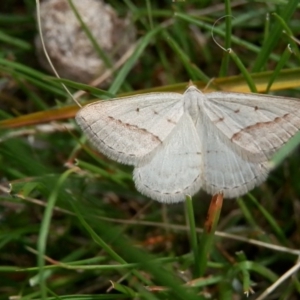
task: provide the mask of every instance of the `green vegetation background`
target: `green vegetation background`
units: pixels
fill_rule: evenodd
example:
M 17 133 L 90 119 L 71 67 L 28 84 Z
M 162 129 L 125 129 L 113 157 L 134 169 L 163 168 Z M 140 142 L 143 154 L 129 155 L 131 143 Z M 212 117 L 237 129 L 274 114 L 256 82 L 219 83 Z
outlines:
M 1 0 L 0 5 L 0 127 L 0 299 L 173 299 L 243 299 L 249 294 L 248 299 L 297 299 L 300 292 L 299 276 L 292 272 L 283 283 L 277 280 L 294 266 L 296 272 L 300 245 L 300 188 L 299 151 L 286 155 L 299 141 L 289 144 L 276 162 L 280 164 L 265 183 L 241 199 L 224 201 L 214 241 L 201 234 L 211 197 L 201 192 L 193 198 L 193 204 L 164 205 L 150 200 L 136 192 L 131 175 L 131 168 L 116 163 L 97 153 L 86 143 L 73 118 L 76 108 L 56 78 L 51 78 L 38 64 L 33 41 L 37 31 L 35 15 L 36 3 L 32 0 L 17 1 Z M 209 87 L 216 85 L 224 90 L 255 91 L 277 90 L 276 94 L 299 98 L 300 74 L 299 68 L 300 57 L 296 38 L 300 36 L 300 13 L 298 1 L 149 1 L 117 1 L 108 1 L 122 17 L 130 14 L 138 33 L 138 40 L 131 58 L 117 71 L 106 91 L 114 95 L 159 87 L 163 90 L 183 91 L 190 79 L 202 88 L 213 78 L 217 78 Z M 100 99 L 106 92 L 65 81 L 73 92 L 83 88 L 91 93 L 80 101 Z M 265 290 L 275 283 L 278 287 L 268 295 Z M 213 29 L 214 22 L 225 15 L 234 16 L 219 20 Z M 212 38 L 212 31 L 215 38 L 224 50 Z

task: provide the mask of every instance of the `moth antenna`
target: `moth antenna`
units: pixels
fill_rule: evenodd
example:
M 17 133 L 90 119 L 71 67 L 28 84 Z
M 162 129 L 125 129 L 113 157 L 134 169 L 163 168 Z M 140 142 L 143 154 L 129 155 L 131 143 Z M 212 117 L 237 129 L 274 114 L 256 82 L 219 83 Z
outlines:
M 213 33 L 214 32 L 214 28 L 217 22 L 222 19 L 226 17 L 228 17 L 235 18 L 231 15 L 225 15 L 217 19 L 214 23 L 212 28 L 211 33 L 212 38 L 216 45 L 217 45 L 223 50 L 226 52 L 231 52 L 231 48 L 229 48 L 227 49 L 220 45 L 216 40 Z
M 41 22 L 40 9 L 40 5 L 39 0 L 36 0 L 37 21 L 38 25 L 38 30 L 40 37 L 43 50 L 47 60 L 54 73 L 57 78 L 61 79 L 61 78 L 55 68 L 49 56 L 44 42 L 42 29 Z M 76 100 L 72 94 L 68 89 L 62 82 L 61 84 L 66 91 L 67 93 L 79 107 L 82 107 L 80 103 Z
M 215 77 L 214 77 L 210 79 L 207 83 L 203 90 L 203 92 L 207 90 L 211 84 L 212 86 L 214 81 L 215 81 Z

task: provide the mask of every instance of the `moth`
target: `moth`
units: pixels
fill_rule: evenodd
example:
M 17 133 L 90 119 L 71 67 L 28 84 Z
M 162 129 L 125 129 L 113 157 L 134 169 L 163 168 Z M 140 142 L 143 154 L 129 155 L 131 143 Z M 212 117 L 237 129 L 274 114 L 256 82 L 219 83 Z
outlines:
M 295 99 L 269 95 L 219 92 L 204 94 L 191 84 L 183 94 L 175 93 L 155 93 L 143 94 L 106 101 L 99 101 L 83 107 L 76 115 L 76 121 L 96 149 L 112 159 L 122 163 L 134 166 L 133 177 L 137 190 L 152 199 L 167 203 L 184 201 L 187 194 L 192 196 L 202 188 L 209 194 L 223 193 L 225 198 L 233 198 L 243 195 L 265 180 L 270 170 L 269 158 L 300 129 L 300 103 Z

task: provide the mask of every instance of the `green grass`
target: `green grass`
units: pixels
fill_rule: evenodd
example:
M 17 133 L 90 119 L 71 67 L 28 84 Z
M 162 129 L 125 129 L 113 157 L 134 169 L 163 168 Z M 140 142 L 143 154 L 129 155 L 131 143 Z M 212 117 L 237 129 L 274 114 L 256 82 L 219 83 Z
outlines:
M 36 58 L 33 40 L 37 30 L 34 16 L 36 5 L 34 0 L 18 1 L 2 0 L 0 4 L 0 89 L 0 260 L 0 299 L 121 299 L 207 299 L 243 299 L 247 293 L 250 299 L 297 299 L 300 289 L 297 261 L 300 254 L 300 177 L 299 134 L 274 157 L 275 169 L 264 184 L 237 200 L 224 200 L 221 215 L 219 207 L 207 218 L 211 197 L 202 192 L 182 204 L 162 205 L 141 195 L 135 190 L 131 175 L 132 168 L 114 162 L 92 150 L 73 120 L 77 108 L 60 84 L 65 83 L 73 93 L 81 89 L 89 92 L 78 101 L 103 99 L 115 95 L 158 90 L 182 92 L 190 79 L 202 89 L 209 82 L 208 89 L 269 92 L 298 98 L 300 94 L 299 46 L 292 37 L 300 37 L 300 11 L 297 1 L 250 1 L 236 5 L 237 1 L 149 1 L 108 1 L 124 17 L 128 12 L 138 30 L 137 40 L 132 56 L 114 72 L 113 79 L 106 88 L 100 89 L 71 81 L 55 79 L 41 69 Z M 96 50 L 102 58 L 101 45 L 95 45 Z M 279 280 L 285 273 L 291 271 L 283 282 Z M 266 291 L 273 284 L 276 288 Z

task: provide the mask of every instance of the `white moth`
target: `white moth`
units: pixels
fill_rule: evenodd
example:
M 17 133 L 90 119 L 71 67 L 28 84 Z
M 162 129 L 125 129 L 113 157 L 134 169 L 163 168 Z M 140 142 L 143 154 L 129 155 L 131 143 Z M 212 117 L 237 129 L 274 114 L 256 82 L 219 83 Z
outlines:
M 225 198 L 233 198 L 243 195 L 265 180 L 270 169 L 268 159 L 300 129 L 300 102 L 293 99 L 266 95 L 219 92 L 204 94 L 194 86 L 190 86 L 183 95 L 178 93 L 149 93 L 106 101 L 99 101 L 86 106 L 77 113 L 76 121 L 89 139 L 99 151 L 116 161 L 134 166 L 133 178 L 137 189 L 143 194 L 153 199 L 167 203 L 184 201 L 186 195 L 194 195 L 201 188 L 210 194 L 223 193 Z

